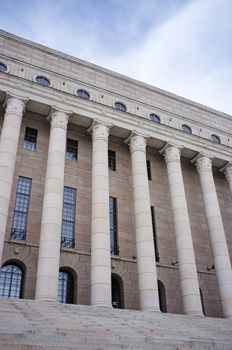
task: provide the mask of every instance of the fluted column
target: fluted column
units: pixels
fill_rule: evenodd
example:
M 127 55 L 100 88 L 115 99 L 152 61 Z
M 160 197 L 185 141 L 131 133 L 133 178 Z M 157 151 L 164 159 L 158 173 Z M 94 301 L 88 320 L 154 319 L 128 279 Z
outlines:
M 62 219 L 63 196 L 64 182 L 65 150 L 66 152 L 66 139 L 68 116 L 65 112 L 58 110 L 54 110 L 50 116 L 51 125 L 46 173 L 41 227 L 39 254 L 38 262 L 36 288 L 36 299 L 56 301 L 57 297 L 59 270 L 60 250 Z
M 200 154 L 196 159 L 197 169 L 199 174 L 205 208 L 206 217 L 208 225 L 210 238 L 212 249 L 216 274 L 224 318 L 232 318 L 232 275 L 231 264 L 227 244 L 218 200 L 212 171 L 212 161 L 208 156 Z
M 199 287 L 196 264 L 195 260 L 193 243 L 192 239 L 190 223 L 187 205 L 183 179 L 180 160 L 180 156 L 181 152 L 179 148 L 168 144 L 164 151 L 165 159 L 167 167 L 167 171 L 170 190 L 171 201 L 174 224 L 176 241 L 178 261 L 181 286 L 182 295 L 183 301 L 184 313 L 191 315 L 203 315 Z
M 0 141 L 0 262 L 1 264 L 4 242 L 5 234 L 7 222 L 11 192 L 14 173 L 17 152 L 22 116 L 25 108 L 26 100 L 20 98 L 9 96 L 6 102 L 6 107 Z
M 110 244 L 109 210 L 109 189 L 108 166 L 108 144 L 109 126 L 94 122 L 94 123 L 91 129 L 92 135 L 92 205 L 91 238 L 91 306 L 101 306 L 110 307 L 112 306 L 111 295 L 111 267 Z
M 129 140 L 129 144 L 131 153 L 132 167 L 133 192 L 134 202 L 135 227 L 136 239 L 137 263 L 140 306 L 141 310 L 159 311 L 159 304 L 157 280 L 156 261 L 155 257 L 153 233 L 151 217 L 151 213 L 149 189 L 147 174 L 146 159 L 146 139 L 142 136 L 133 133 Z

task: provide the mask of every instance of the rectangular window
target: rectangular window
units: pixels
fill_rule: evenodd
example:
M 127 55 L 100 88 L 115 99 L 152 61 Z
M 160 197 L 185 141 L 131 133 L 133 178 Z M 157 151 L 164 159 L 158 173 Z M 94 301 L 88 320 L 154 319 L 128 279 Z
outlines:
M 61 247 L 72 248 L 76 247 L 75 246 L 75 241 L 74 236 L 75 230 L 75 226 L 76 204 L 76 189 L 68 187 L 64 187 L 63 211 L 62 228 Z
M 155 213 L 155 209 L 154 206 L 151 206 L 151 214 L 152 222 L 153 234 L 154 244 L 156 259 L 156 260 L 158 263 L 160 259 L 159 256 L 158 247 L 156 231 Z
M 26 127 L 24 139 L 24 142 L 23 147 L 26 149 L 34 151 L 36 150 L 37 138 L 38 131 L 39 130 L 28 127 Z
M 148 180 L 152 180 L 151 173 L 151 165 L 149 160 L 147 160 L 147 172 Z
M 77 160 L 78 146 L 78 141 L 70 139 L 67 139 L 66 150 L 66 159 L 69 160 Z
M 28 178 L 22 177 L 20 176 L 18 180 L 18 184 L 16 198 L 15 208 L 13 217 L 13 221 L 11 233 L 11 238 L 17 240 L 25 240 L 26 236 L 27 219 L 28 217 L 29 203 L 31 187 L 31 184 L 32 180 Z
M 110 238 L 111 254 L 114 255 L 119 255 L 118 241 L 117 216 L 117 199 L 113 197 L 109 197 L 109 208 L 110 226 Z
M 114 170 L 112 171 L 116 171 L 116 152 L 111 150 L 108 150 L 108 165 L 109 169 Z

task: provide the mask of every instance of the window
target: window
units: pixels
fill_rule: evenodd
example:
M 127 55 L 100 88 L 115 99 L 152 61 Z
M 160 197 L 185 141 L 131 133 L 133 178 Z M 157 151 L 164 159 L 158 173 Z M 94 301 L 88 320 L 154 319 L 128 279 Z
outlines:
M 114 255 L 119 255 L 118 243 L 117 232 L 117 199 L 113 197 L 109 197 L 109 207 L 110 225 L 110 238 L 111 254 Z
M 62 230 L 61 243 L 62 247 L 70 248 L 74 248 L 75 246 L 74 234 L 75 230 L 75 219 L 76 209 L 75 211 L 76 205 L 76 189 L 68 187 L 64 187 L 63 213 Z
M 117 274 L 112 274 L 111 277 L 111 284 L 112 294 L 111 292 L 112 298 L 112 306 L 115 308 L 121 308 L 121 310 L 124 306 L 123 299 L 123 282 L 120 276 L 116 275 Z
M 59 273 L 58 290 L 58 294 L 57 298 L 60 303 L 66 303 L 73 304 L 74 302 L 74 278 L 72 274 L 68 271 L 63 269 L 61 269 Z
M 186 133 L 192 134 L 192 130 L 191 129 L 188 125 L 184 124 L 182 124 L 181 127 L 182 131 L 184 131 Z
M 42 76 L 37 76 L 35 79 L 36 82 L 41 85 L 46 86 L 50 86 L 50 82 L 46 77 Z
M 19 176 L 18 183 L 16 198 L 15 208 L 14 212 L 12 228 L 11 233 L 11 238 L 17 240 L 25 240 L 26 236 L 27 216 L 28 218 L 29 203 L 31 187 L 31 179 Z
M 164 313 L 167 313 L 167 309 L 166 296 L 165 288 L 163 283 L 159 280 L 157 281 L 158 283 L 158 289 L 159 301 L 160 311 Z
M 7 70 L 7 66 L 5 64 L 1 63 L 0 64 L 0 72 L 6 72 Z
M 120 111 L 125 112 L 127 111 L 127 109 L 125 105 L 126 104 L 124 104 L 120 102 L 115 102 L 114 105 L 115 108 Z
M 146 164 L 147 162 L 147 172 L 148 180 L 152 180 L 151 171 L 151 165 L 149 160 L 147 160 Z
M 155 214 L 155 210 L 154 206 L 151 206 L 151 211 L 152 225 L 153 233 L 154 245 L 155 251 L 156 261 L 159 262 L 160 258 L 159 256 L 157 240 L 156 229 Z
M 24 142 L 23 147 L 26 149 L 34 151 L 36 150 L 37 137 L 38 131 L 37 129 L 29 128 L 31 127 L 26 127 L 24 139 Z
M 214 134 L 211 135 L 211 140 L 215 143 L 216 143 L 220 144 L 221 142 L 220 137 Z
M 90 99 L 90 95 L 87 91 L 80 89 L 78 91 L 77 89 L 76 95 L 81 98 L 84 99 L 90 100 L 88 99 Z
M 109 169 L 110 169 L 114 171 L 116 171 L 116 152 L 111 150 L 108 150 L 108 163 Z
M 70 139 L 67 139 L 66 150 L 66 159 L 69 160 L 77 160 L 78 145 L 78 141 Z
M 5 297 L 21 298 L 22 296 L 23 273 L 22 269 L 17 265 L 13 264 L 12 264 L 7 264 L 2 267 L 0 274 L 0 296 Z
M 199 288 L 200 296 L 202 307 L 202 311 L 204 315 L 205 317 L 206 315 L 205 307 L 204 303 L 203 294 L 201 288 Z
M 153 113 L 150 113 L 149 118 L 151 121 L 155 122 L 160 123 L 160 118 L 157 114 Z

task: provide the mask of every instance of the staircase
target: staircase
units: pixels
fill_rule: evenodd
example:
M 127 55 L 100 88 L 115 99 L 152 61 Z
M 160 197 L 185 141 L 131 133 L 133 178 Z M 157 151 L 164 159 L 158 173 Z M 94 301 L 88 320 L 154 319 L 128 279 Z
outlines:
M 208 350 L 232 350 L 232 320 L 206 318 L 169 314 L 113 309 L 100 309 L 87 306 L 62 304 L 29 300 L 2 299 L 0 301 L 0 350 L 63 350 L 67 349 L 112 350 L 120 349 L 141 350 L 185 350 L 189 349 Z

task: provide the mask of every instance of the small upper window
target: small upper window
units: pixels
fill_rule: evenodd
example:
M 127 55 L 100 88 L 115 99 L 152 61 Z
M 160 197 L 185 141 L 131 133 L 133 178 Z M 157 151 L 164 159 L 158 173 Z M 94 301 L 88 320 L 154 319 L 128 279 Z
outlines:
M 181 126 L 182 131 L 186 132 L 187 133 L 192 134 L 192 130 L 191 129 L 188 125 L 184 124 L 182 125 Z
M 78 148 L 78 141 L 70 139 L 67 139 L 66 148 L 66 159 L 69 160 L 77 160 Z
M 149 119 L 155 122 L 160 123 L 160 118 L 157 114 L 153 113 L 152 112 L 149 116 Z
M 7 70 L 7 66 L 5 64 L 1 63 L 0 64 L 0 72 L 6 72 Z
M 24 142 L 23 147 L 26 149 L 34 151 L 36 150 L 37 137 L 38 131 L 37 129 L 26 127 L 24 139 Z
M 111 150 L 108 150 L 108 163 L 109 169 L 110 169 L 114 171 L 116 171 L 116 152 Z
M 126 106 L 124 106 L 126 105 L 120 102 L 115 102 L 114 105 L 115 108 L 120 111 L 126 112 L 127 110 Z
M 90 95 L 87 91 L 80 89 L 78 91 L 77 89 L 76 95 L 81 98 L 89 100 L 90 99 Z
M 38 84 L 46 86 L 50 86 L 50 82 L 46 77 L 42 76 L 37 76 L 35 79 L 35 80 Z
M 211 135 L 211 140 L 215 143 L 216 143 L 220 144 L 221 142 L 220 137 L 214 134 Z

